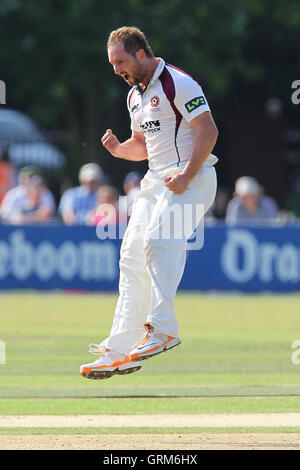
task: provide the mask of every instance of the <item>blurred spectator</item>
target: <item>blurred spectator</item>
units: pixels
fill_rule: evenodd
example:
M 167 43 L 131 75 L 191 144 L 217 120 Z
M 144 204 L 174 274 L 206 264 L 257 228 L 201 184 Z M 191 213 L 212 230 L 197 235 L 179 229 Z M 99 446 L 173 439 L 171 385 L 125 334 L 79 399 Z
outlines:
M 262 195 L 262 189 L 255 178 L 244 176 L 236 180 L 235 189 L 235 196 L 228 204 L 226 214 L 226 223 L 231 224 L 236 224 L 242 222 L 261 221 L 259 222 L 274 220 L 278 215 L 278 207 L 276 202 L 269 197 Z
M 15 223 L 22 224 L 42 222 L 49 221 L 54 216 L 56 208 L 53 196 L 47 188 L 45 183 L 41 176 L 37 175 L 30 176 L 25 188 L 25 197 L 19 214 L 15 216 Z M 47 194 L 46 198 L 42 195 Z
M 135 199 L 136 194 L 140 191 L 140 182 L 143 176 L 139 173 L 135 171 L 128 173 L 124 179 L 123 184 L 123 188 L 126 196 L 120 198 L 120 212 L 123 216 L 124 219 L 130 217 L 132 210 L 133 203 Z
M 55 203 L 53 195 L 47 188 L 41 176 L 39 168 L 32 166 L 27 166 L 20 169 L 19 174 L 19 185 L 9 190 L 4 197 L 0 209 L 0 215 L 3 222 L 14 224 L 28 223 L 48 220 L 55 213 Z
M 88 213 L 95 209 L 97 201 L 97 192 L 101 184 L 103 177 L 102 169 L 96 163 L 90 163 L 82 166 L 79 172 L 79 180 L 80 186 L 68 189 L 62 195 L 59 206 L 59 211 L 64 222 L 68 225 L 79 224 L 83 225 L 86 224 L 86 218 Z
M 15 167 L 9 162 L 9 158 L 8 149 L 3 149 L 0 160 L 0 204 L 8 190 L 16 186 L 17 182 L 16 171 Z
M 118 223 L 119 218 L 118 213 L 118 193 L 117 189 L 113 186 L 107 185 L 103 185 L 98 189 L 97 194 L 97 199 L 95 209 L 87 214 L 86 219 L 86 223 L 89 225 L 105 225 L 114 224 Z

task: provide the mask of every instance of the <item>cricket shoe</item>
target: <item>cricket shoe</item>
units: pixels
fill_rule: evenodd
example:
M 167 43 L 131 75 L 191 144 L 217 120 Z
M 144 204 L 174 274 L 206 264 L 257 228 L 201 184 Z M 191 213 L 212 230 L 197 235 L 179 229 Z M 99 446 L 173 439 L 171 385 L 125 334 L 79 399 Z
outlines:
M 129 357 L 116 352 L 110 350 L 106 350 L 101 357 L 97 360 L 91 363 L 82 365 L 80 368 L 80 374 L 85 378 L 98 380 L 101 379 L 109 378 L 116 374 L 123 375 L 132 373 L 137 371 L 141 368 L 141 364 L 135 361 L 131 361 Z
M 180 344 L 181 342 L 180 338 L 176 337 L 169 336 L 155 331 L 151 324 L 147 322 L 144 326 L 146 330 L 146 333 L 140 345 L 136 348 L 130 353 L 129 358 L 133 361 L 138 361 L 150 358 L 154 356 L 170 349 Z

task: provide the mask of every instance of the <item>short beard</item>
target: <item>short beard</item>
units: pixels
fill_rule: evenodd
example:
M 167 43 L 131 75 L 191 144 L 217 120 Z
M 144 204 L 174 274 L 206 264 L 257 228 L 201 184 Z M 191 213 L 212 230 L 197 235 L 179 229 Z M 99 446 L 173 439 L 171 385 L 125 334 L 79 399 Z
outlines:
M 135 59 L 137 67 L 139 70 L 136 74 L 133 74 L 133 78 L 134 82 L 135 85 L 139 85 L 144 79 L 146 76 L 146 74 L 142 67 L 136 58 Z
M 134 85 L 138 85 L 142 82 L 144 77 L 141 77 L 133 76 Z

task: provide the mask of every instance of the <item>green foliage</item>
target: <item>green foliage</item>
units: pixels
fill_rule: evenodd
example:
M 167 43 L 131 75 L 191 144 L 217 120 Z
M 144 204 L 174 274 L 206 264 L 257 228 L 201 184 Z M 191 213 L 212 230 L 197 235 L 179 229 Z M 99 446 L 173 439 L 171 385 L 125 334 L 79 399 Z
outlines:
M 238 96 L 240 101 L 240 111 L 260 111 L 266 98 L 277 96 L 283 100 L 287 114 L 295 111 L 290 102 L 291 82 L 299 77 L 300 62 L 299 49 L 300 5 L 298 0 L 291 0 L 288 6 L 280 0 L 233 0 L 229 2 L 222 0 L 154 0 L 150 2 L 145 0 L 64 0 L 45 0 L 38 3 L 34 0 L 2 0 L 0 7 L 1 37 L 1 78 L 7 83 L 7 99 L 9 106 L 24 110 L 45 127 L 61 129 L 73 143 L 68 147 L 71 153 L 77 148 L 79 158 L 86 161 L 104 157 L 98 147 L 99 137 L 109 121 L 120 128 L 127 128 L 125 101 L 126 89 L 119 79 L 114 76 L 106 55 L 106 42 L 110 31 L 125 24 L 138 26 L 144 31 L 155 53 L 192 74 L 203 86 L 210 102 L 219 114 L 231 107 L 234 97 Z M 88 142 L 87 149 L 83 149 L 81 142 Z M 122 109 L 120 119 L 114 116 Z

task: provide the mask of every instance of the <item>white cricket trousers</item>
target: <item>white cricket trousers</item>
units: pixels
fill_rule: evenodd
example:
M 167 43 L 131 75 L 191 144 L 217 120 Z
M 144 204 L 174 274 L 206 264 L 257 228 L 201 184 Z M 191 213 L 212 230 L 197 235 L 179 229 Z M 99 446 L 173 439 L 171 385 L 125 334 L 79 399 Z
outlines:
M 120 255 L 120 264 L 119 295 L 110 336 L 102 342 L 101 346 L 123 354 L 128 355 L 140 342 L 145 332 L 144 325 L 146 321 L 150 322 L 154 329 L 161 333 L 171 336 L 176 337 L 178 333 L 178 324 L 174 309 L 174 300 L 178 286 L 183 274 L 186 258 L 186 243 L 203 216 L 211 206 L 215 197 L 217 184 L 215 167 L 204 165 L 193 179 L 189 186 L 183 194 L 175 194 L 165 187 L 164 178 L 182 170 L 178 168 L 159 173 L 148 171 L 141 183 L 141 191 L 137 194 L 129 223 L 123 238 Z M 193 217 L 193 226 L 189 228 L 191 220 L 183 221 L 184 227 L 180 231 L 181 222 L 178 226 L 178 218 L 186 218 L 186 208 L 194 209 L 197 205 L 202 205 L 203 209 L 198 216 Z M 192 214 L 198 214 L 195 209 Z M 177 221 L 172 224 L 173 219 Z

